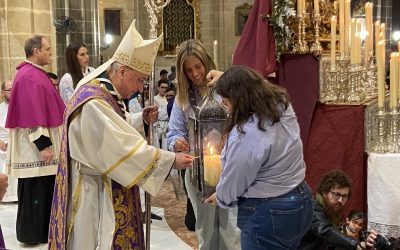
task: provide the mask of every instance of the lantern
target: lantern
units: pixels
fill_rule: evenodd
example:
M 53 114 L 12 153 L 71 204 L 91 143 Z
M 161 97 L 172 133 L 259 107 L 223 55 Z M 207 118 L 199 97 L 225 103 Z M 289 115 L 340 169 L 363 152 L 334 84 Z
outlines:
M 224 140 L 222 134 L 227 115 L 226 112 L 215 98 L 212 90 L 210 90 L 207 97 L 199 109 L 195 110 L 195 118 L 189 118 L 189 137 L 190 153 L 198 158 L 195 159 L 191 173 L 191 182 L 200 192 L 203 200 L 214 193 L 219 180 L 222 169 L 220 157 L 222 149 L 224 145 Z

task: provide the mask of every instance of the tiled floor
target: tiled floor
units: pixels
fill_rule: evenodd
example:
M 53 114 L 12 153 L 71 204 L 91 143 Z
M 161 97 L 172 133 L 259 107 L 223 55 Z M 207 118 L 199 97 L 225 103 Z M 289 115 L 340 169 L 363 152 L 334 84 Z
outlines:
M 164 250 L 171 249 L 188 250 L 192 248 L 178 237 L 171 229 L 168 225 L 164 217 L 164 209 L 157 207 L 152 207 L 152 212 L 164 218 L 162 221 L 153 220 L 151 227 L 151 250 Z M 16 239 L 15 230 L 15 225 L 17 209 L 17 204 L 0 203 L 0 224 L 2 228 L 4 237 L 5 239 L 6 247 L 13 250 L 24 249 L 47 249 L 47 245 L 43 244 L 35 247 L 22 247 Z M 196 238 L 195 234 L 189 232 L 191 239 L 192 237 Z M 165 193 L 169 193 L 173 198 L 173 194 L 166 192 L 162 192 L 165 199 Z M 196 243 L 197 245 L 197 239 L 195 239 Z M 154 199 L 157 200 L 157 197 Z

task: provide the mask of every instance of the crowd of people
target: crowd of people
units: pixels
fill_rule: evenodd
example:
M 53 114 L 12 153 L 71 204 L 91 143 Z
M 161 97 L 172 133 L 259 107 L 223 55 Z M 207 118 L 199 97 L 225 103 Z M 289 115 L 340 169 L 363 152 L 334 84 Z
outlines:
M 253 69 L 245 66 L 233 66 L 225 72 L 215 71 L 215 63 L 201 42 L 195 39 L 184 41 L 178 48 L 176 66 L 171 67 L 171 75 L 165 70 L 161 71 L 153 106 L 145 105 L 145 86 L 153 67 L 162 36 L 152 40 L 143 40 L 133 22 L 111 59 L 95 69 L 90 67 L 87 46 L 82 42 L 72 43 L 66 48 L 65 56 L 67 68 L 58 83 L 58 77 L 42 68 L 51 62 L 51 48 L 46 37 L 37 35 L 28 39 L 25 44 L 26 60 L 19 64 L 13 81 L 4 81 L 1 86 L 3 101 L 0 105 L 0 199 L 4 202 L 18 202 L 16 230 L 17 240 L 25 246 L 48 243 L 49 249 L 144 249 L 142 210 L 139 195 L 139 187 L 155 196 L 172 168 L 182 170 L 187 196 L 186 227 L 196 231 L 200 250 L 229 249 L 253 250 L 258 249 L 382 249 L 375 243 L 381 236 L 375 230 L 365 231 L 365 214 L 355 210 L 342 220 L 347 201 L 352 197 L 352 180 L 343 172 L 335 170 L 322 177 L 314 198 L 305 178 L 306 172 L 299 126 L 287 91 L 269 82 Z M 225 140 L 221 155 L 222 171 L 215 193 L 205 200 L 201 199 L 200 191 L 190 181 L 194 157 L 189 154 L 188 120 L 197 116 L 199 108 L 210 91 L 226 110 L 226 125 L 223 132 Z M 146 130 L 150 122 L 154 124 L 154 139 L 151 146 L 146 141 Z M 0 227 L 0 249 L 5 248 Z

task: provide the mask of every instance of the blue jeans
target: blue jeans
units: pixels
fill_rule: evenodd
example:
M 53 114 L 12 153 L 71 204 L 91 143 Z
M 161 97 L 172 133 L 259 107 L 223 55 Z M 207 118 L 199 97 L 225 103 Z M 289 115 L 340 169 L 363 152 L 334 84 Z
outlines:
M 247 250 L 268 249 L 272 250 L 285 249 L 297 249 L 301 239 L 309 229 L 311 225 L 313 211 L 312 208 L 312 195 L 309 186 L 303 181 L 298 187 L 284 195 L 272 198 L 240 198 L 238 204 L 238 226 L 241 230 L 241 246 L 242 250 Z

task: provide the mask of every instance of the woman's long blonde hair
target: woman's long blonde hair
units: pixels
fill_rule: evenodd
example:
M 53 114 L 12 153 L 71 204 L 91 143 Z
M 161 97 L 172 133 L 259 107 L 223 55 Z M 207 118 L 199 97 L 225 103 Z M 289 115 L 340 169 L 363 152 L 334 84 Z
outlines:
M 188 91 L 190 84 L 192 84 L 190 80 L 186 75 L 184 69 L 184 63 L 186 59 L 190 56 L 196 56 L 203 64 L 205 68 L 206 75 L 211 70 L 215 69 L 215 65 L 212 58 L 207 52 L 201 42 L 195 39 L 191 39 L 185 41 L 180 45 L 176 63 L 177 67 L 177 91 L 176 102 L 183 107 L 187 106 L 189 102 Z

